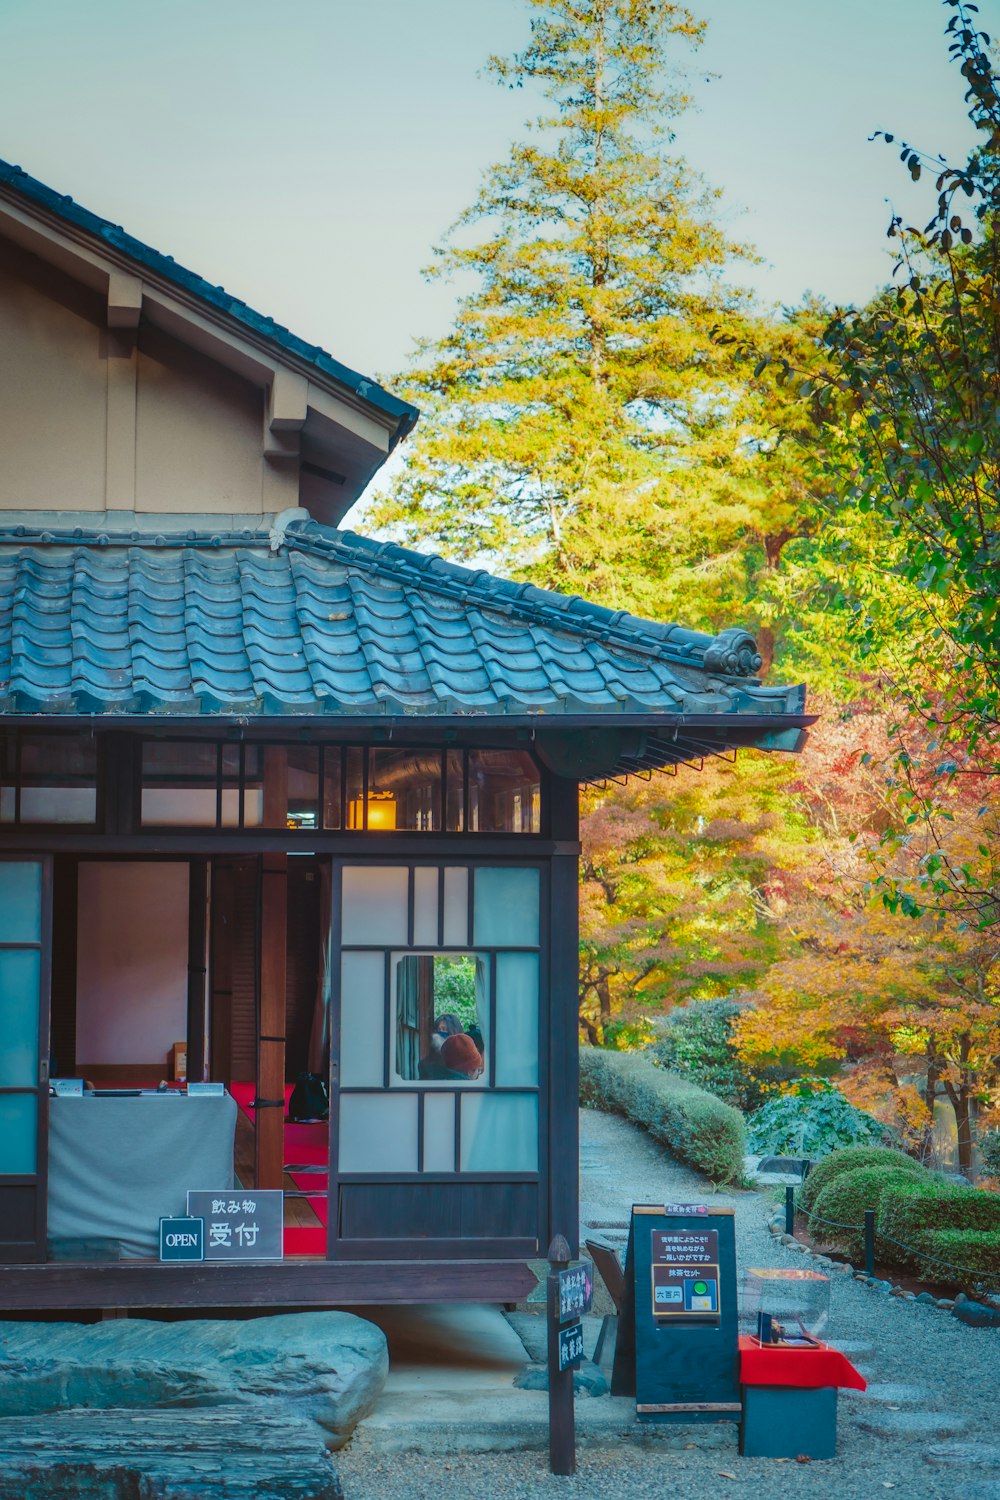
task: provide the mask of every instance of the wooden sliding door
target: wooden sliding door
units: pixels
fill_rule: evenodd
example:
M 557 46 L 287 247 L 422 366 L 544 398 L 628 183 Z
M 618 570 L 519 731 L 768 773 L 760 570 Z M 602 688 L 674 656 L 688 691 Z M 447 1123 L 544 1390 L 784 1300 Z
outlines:
M 8 1263 L 45 1260 L 51 942 L 52 874 L 49 858 L 0 858 L 0 1260 Z

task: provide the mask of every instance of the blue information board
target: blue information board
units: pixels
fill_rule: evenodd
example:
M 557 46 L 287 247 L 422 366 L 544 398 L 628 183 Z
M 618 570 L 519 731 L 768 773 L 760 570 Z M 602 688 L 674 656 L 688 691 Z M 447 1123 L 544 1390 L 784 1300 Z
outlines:
M 160 1261 L 200 1261 L 204 1259 L 204 1221 L 201 1217 L 180 1216 L 160 1219 Z
M 702 1205 L 634 1205 L 626 1254 L 624 1295 L 619 1324 L 612 1383 L 612 1394 L 634 1394 L 640 1422 L 682 1422 L 739 1421 L 741 1409 L 734 1211 Z

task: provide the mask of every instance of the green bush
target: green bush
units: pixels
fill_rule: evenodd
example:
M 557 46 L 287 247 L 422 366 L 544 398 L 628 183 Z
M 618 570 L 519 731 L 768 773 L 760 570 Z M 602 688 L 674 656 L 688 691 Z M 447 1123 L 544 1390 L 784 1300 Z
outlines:
M 832 1085 L 823 1080 L 803 1080 L 790 1092 L 765 1104 L 749 1122 L 748 1138 L 751 1151 L 770 1154 L 821 1157 L 839 1148 L 857 1144 L 890 1146 L 896 1143 L 890 1130 L 872 1117 L 857 1109 Z
M 817 1240 L 840 1247 L 853 1261 L 860 1262 L 864 1256 L 864 1213 L 867 1208 L 877 1208 L 884 1193 L 891 1188 L 899 1188 L 915 1181 L 912 1171 L 894 1166 L 874 1166 L 856 1168 L 836 1175 L 818 1195 L 813 1206 L 809 1229 Z M 832 1221 L 833 1228 L 820 1220 Z
M 659 1067 L 640 1054 L 583 1047 L 580 1053 L 580 1097 L 583 1104 L 623 1115 L 645 1129 L 681 1161 L 704 1174 L 715 1184 L 737 1180 L 743 1172 L 745 1151 L 744 1122 L 740 1112 L 690 1082 Z
M 927 1173 L 926 1181 L 918 1179 L 908 1184 L 899 1184 L 883 1195 L 878 1206 L 877 1231 L 882 1238 L 876 1241 L 880 1258 L 918 1271 L 928 1279 L 936 1279 L 933 1265 L 921 1257 L 920 1251 L 937 1254 L 932 1242 L 933 1235 L 941 1233 L 963 1235 L 1000 1234 L 1000 1195 L 947 1183 Z M 960 1255 L 947 1257 L 963 1265 Z
M 866 1167 L 897 1168 L 917 1176 L 926 1175 L 925 1170 L 916 1160 L 899 1151 L 885 1147 L 861 1145 L 838 1149 L 823 1158 L 810 1172 L 797 1196 L 798 1206 L 803 1210 L 812 1209 L 820 1193 L 837 1176 L 844 1172 Z
M 979 1151 L 984 1170 L 991 1176 L 1000 1177 L 1000 1130 L 992 1130 L 983 1135 L 978 1142 Z
M 966 1279 L 974 1281 L 978 1275 L 994 1281 L 1000 1279 L 1000 1231 L 947 1229 L 931 1231 L 927 1236 L 927 1250 L 946 1264 L 924 1261 L 924 1279 L 942 1281 L 963 1280 L 963 1272 L 969 1273 Z
M 745 1007 L 730 999 L 717 998 L 690 1002 L 670 1013 L 663 1025 L 660 1037 L 650 1050 L 651 1058 L 658 1066 L 681 1075 L 746 1113 L 759 1109 L 777 1084 L 794 1076 L 791 1070 L 779 1067 L 750 1069 L 739 1058 L 733 1035 L 733 1023 Z

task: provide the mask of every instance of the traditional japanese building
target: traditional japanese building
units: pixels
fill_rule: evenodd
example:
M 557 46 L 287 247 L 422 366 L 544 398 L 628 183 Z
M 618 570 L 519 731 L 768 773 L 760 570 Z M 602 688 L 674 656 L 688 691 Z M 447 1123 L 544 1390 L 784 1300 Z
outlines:
M 527 1265 L 559 1231 L 573 1243 L 577 1224 L 577 812 L 579 783 L 672 767 L 745 745 L 793 752 L 804 738 L 804 690 L 760 685 L 754 640 L 738 627 L 712 637 L 499 579 L 338 529 L 342 517 L 417 418 L 417 410 L 189 271 L 12 167 L 0 163 L 0 1259 L 0 1304 L 7 1308 L 342 1303 L 446 1298 L 516 1300 L 535 1282 Z M 284 1259 L 161 1263 L 157 1220 L 185 1213 L 187 1190 L 284 1192 Z M 307 1072 L 328 1082 L 329 1122 L 285 1120 L 292 1085 Z M 225 1085 L 213 1096 L 177 1087 L 183 1081 Z

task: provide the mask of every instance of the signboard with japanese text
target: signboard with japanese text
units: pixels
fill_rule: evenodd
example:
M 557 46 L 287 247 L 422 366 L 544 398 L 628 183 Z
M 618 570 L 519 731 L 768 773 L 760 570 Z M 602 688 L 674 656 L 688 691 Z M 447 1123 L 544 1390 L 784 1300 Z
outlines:
M 559 1282 L 559 1322 L 564 1323 L 573 1319 L 577 1319 L 591 1308 L 593 1287 L 589 1269 L 585 1266 L 579 1265 L 558 1272 Z
M 624 1272 L 624 1287 L 612 1379 L 612 1394 L 635 1394 L 638 1420 L 657 1423 L 739 1421 L 741 1408 L 739 1372 L 734 1211 L 714 1205 L 633 1205 Z
M 583 1332 L 581 1323 L 577 1322 L 558 1329 L 558 1365 L 559 1371 L 563 1371 L 579 1363 L 583 1356 Z
M 205 1261 L 246 1261 L 279 1260 L 283 1259 L 283 1194 L 281 1190 L 261 1190 L 238 1188 L 229 1193 L 192 1190 L 187 1193 L 187 1213 L 205 1220 Z

